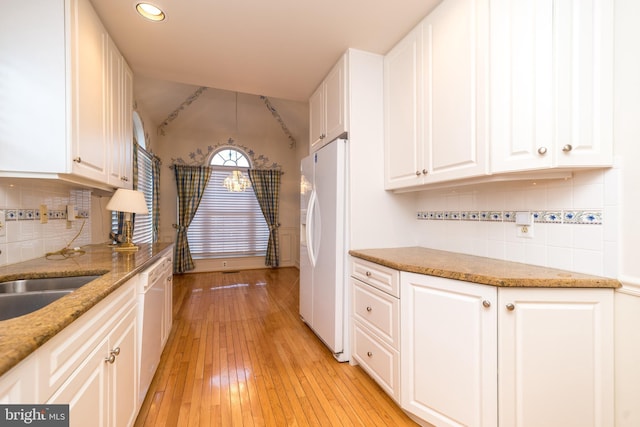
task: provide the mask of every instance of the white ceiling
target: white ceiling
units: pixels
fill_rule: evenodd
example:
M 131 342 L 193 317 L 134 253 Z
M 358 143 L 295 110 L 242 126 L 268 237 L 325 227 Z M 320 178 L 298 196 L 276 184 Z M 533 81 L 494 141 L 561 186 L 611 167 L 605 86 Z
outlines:
M 152 79 L 203 86 L 297 101 L 307 101 L 312 92 L 343 52 L 350 47 L 383 54 L 422 19 L 441 0 L 319 0 L 315 2 L 308 0 L 153 0 L 152 3 L 162 8 L 168 17 L 164 22 L 149 22 L 138 16 L 135 10 L 136 0 L 91 0 L 107 29 L 136 75 Z

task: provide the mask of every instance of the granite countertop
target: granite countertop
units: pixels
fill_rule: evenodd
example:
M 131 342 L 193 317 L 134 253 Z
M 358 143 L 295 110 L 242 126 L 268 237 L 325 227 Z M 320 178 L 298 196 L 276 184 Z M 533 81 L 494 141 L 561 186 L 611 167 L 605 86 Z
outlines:
M 617 288 L 621 286 L 618 280 L 610 278 L 589 275 L 563 270 L 476 256 L 438 250 L 421 247 L 402 247 L 395 248 L 352 250 L 348 253 L 353 256 L 398 270 L 501 287 L 534 287 L 557 288 Z
M 85 253 L 65 258 L 59 256 L 54 259 L 41 258 L 11 265 L 0 267 L 0 282 L 20 279 L 88 275 L 102 275 L 97 279 L 92 281 L 41 309 L 28 314 L 0 322 L 0 376 L 6 372 L 103 299 L 143 269 L 156 256 L 171 252 L 172 243 L 156 243 L 154 244 L 141 244 L 137 252 L 115 252 L 112 247 L 106 244 L 92 245 L 80 248 Z

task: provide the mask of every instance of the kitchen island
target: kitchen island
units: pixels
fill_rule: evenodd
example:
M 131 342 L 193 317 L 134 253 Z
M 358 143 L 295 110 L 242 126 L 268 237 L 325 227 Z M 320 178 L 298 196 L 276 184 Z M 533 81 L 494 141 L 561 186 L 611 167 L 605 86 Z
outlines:
M 112 246 L 105 244 L 99 244 L 82 247 L 78 254 L 65 257 L 55 255 L 6 266 L 0 268 L 0 282 L 22 279 L 87 275 L 99 275 L 101 276 L 67 295 L 40 309 L 28 314 L 11 319 L 0 321 L 0 376 L 4 374 L 101 301 L 141 271 L 155 259 L 171 252 L 172 243 L 156 243 L 154 244 L 140 244 L 137 252 L 115 252 Z

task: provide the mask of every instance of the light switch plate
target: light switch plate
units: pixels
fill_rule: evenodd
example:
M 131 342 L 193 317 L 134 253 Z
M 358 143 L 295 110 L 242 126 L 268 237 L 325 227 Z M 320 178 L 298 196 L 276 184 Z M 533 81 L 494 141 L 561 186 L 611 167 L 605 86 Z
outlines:
M 0 210 L 0 236 L 5 236 L 6 234 L 5 210 Z

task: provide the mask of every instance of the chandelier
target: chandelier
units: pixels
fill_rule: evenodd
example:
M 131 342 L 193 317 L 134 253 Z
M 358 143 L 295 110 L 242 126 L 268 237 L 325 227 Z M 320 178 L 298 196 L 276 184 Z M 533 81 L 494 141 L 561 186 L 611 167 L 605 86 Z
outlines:
M 241 170 L 233 170 L 230 175 L 225 178 L 223 184 L 226 189 L 230 192 L 244 192 L 247 188 L 251 187 L 250 180 L 242 174 Z

